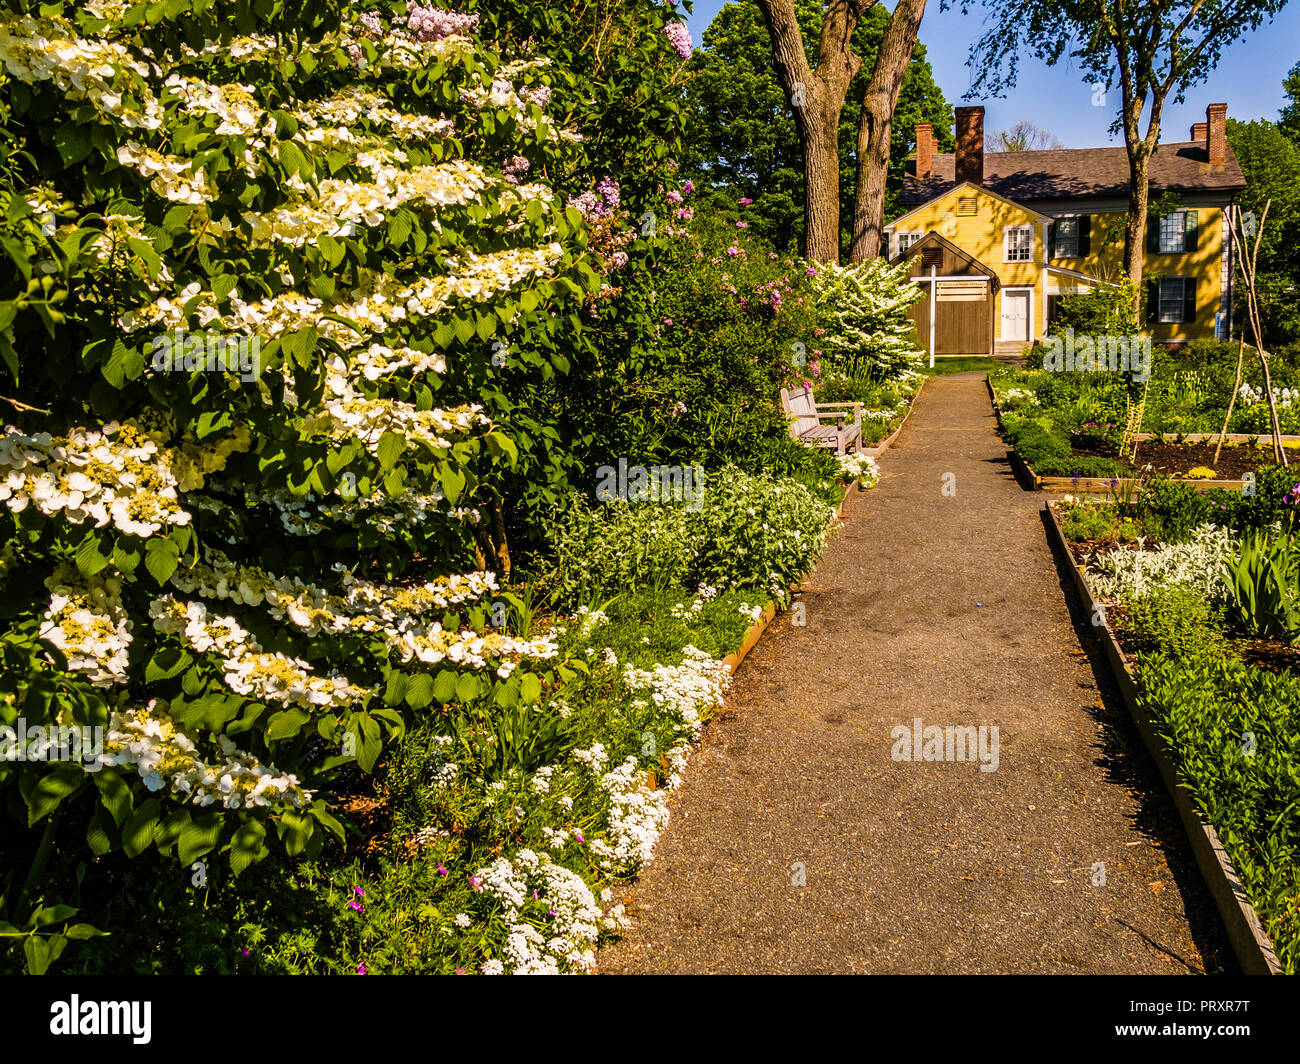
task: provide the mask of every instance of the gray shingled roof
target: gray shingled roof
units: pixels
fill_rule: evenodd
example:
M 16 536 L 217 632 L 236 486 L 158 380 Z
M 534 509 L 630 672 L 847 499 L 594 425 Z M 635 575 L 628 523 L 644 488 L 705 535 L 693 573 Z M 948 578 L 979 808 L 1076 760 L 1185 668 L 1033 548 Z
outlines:
M 1127 195 L 1129 179 L 1128 157 L 1124 147 L 1107 147 L 1013 152 L 985 152 L 983 185 L 991 191 L 1015 201 L 1093 196 Z M 1245 179 L 1229 144 L 1224 165 L 1209 165 L 1202 141 L 1160 144 L 1150 164 L 1150 182 L 1153 195 L 1166 191 L 1238 191 L 1245 188 Z M 929 181 L 916 182 L 914 157 L 907 161 L 902 198 L 905 203 L 923 203 L 955 186 L 955 155 L 935 154 Z

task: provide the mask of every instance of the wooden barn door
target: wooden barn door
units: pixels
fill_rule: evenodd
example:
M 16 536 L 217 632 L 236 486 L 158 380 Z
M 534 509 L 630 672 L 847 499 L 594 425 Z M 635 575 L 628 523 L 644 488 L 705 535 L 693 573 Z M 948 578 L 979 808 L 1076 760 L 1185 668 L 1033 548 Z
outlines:
M 986 278 L 937 281 L 935 345 L 935 354 L 987 354 L 989 317 L 989 288 Z

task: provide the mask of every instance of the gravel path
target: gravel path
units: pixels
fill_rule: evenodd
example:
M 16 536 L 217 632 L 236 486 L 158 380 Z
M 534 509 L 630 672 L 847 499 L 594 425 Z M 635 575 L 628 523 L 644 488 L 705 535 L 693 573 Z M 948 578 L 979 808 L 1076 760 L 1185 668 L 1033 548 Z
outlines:
M 1010 473 L 982 376 L 960 375 L 930 380 L 899 440 L 883 458 L 880 486 L 849 501 L 845 521 L 802 593 L 807 625 L 781 614 L 739 671 L 725 708 L 706 729 L 653 860 L 626 893 L 632 931 L 599 955 L 599 970 L 614 973 L 1186 973 L 1235 969 L 1232 954 L 1156 772 L 1127 719 L 1044 533 L 1040 496 L 1022 492 Z M 984 773 L 978 762 L 894 761 L 891 730 L 918 717 L 926 724 L 998 727 L 998 768 Z M 942 494 L 945 474 L 954 474 L 956 494 Z

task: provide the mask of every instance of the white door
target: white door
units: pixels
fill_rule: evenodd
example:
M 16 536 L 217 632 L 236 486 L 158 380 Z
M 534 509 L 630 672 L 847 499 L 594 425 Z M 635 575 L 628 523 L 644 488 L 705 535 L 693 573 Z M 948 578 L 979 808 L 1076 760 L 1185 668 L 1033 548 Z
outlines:
M 1030 337 L 1030 304 L 1032 292 L 1028 289 L 1004 289 L 1001 294 L 1002 304 L 1001 339 L 1006 340 L 1015 340 L 1028 341 Z

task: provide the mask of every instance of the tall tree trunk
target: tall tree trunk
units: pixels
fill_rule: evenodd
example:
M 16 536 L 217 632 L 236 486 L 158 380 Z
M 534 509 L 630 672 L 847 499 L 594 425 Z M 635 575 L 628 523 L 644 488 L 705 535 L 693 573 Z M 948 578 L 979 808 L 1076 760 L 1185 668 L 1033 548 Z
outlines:
M 862 61 L 852 50 L 851 39 L 860 17 L 877 0 L 828 0 L 824 13 L 815 72 L 809 65 L 795 11 L 794 0 L 757 0 L 772 42 L 774 70 L 791 103 L 803 154 L 805 185 L 805 256 L 815 261 L 837 263 L 839 259 L 839 165 L 837 140 L 840 114 L 849 85 Z
M 805 257 L 815 262 L 838 263 L 840 248 L 840 206 L 839 183 L 838 115 L 826 117 L 827 106 L 819 118 L 801 123 L 799 129 L 802 149 L 805 186 L 804 208 L 805 228 Z
M 874 258 L 880 253 L 883 230 L 884 197 L 889 168 L 892 133 L 892 117 L 913 51 L 927 0 L 898 0 L 878 50 L 875 67 L 863 98 L 857 138 L 857 174 L 850 259 L 854 264 Z
M 1124 267 L 1125 272 L 1135 287 L 1137 294 L 1135 298 L 1140 300 L 1141 284 L 1143 275 L 1146 243 L 1147 219 L 1149 207 L 1149 160 L 1143 153 L 1139 144 L 1137 152 L 1130 152 L 1130 176 L 1129 205 L 1125 228 Z

